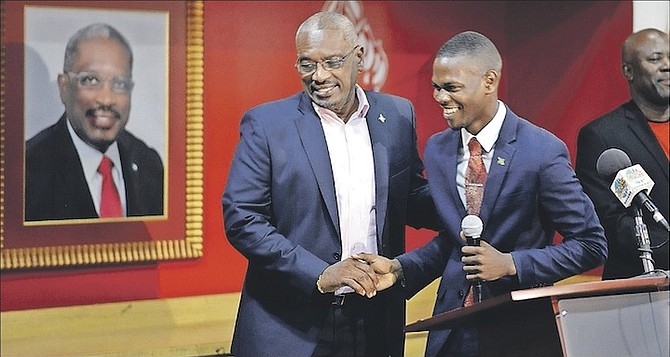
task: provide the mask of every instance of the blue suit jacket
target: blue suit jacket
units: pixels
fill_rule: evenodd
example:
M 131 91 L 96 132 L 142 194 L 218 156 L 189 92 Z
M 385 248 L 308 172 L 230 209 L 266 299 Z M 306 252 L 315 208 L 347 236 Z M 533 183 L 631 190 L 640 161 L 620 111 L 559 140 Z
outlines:
M 320 121 L 308 97 L 302 92 L 288 98 L 256 107 L 244 114 L 240 125 L 241 137 L 234 156 L 222 201 L 226 234 L 232 245 L 248 259 L 248 268 L 243 287 L 233 340 L 232 350 L 235 356 L 310 356 L 314 349 L 333 295 L 316 292 L 315 282 L 326 267 L 339 261 L 342 253 L 334 181 L 326 142 Z M 405 223 L 415 226 L 435 226 L 434 207 L 422 174 L 423 166 L 417 151 L 413 108 L 410 102 L 401 98 L 373 92 L 366 92 L 370 106 L 367 119 L 373 149 L 376 195 L 377 242 L 379 255 L 395 256 L 404 252 Z M 389 353 L 395 357 L 403 354 L 404 299 L 397 289 L 390 289 L 375 296 L 375 301 L 386 306 Z
M 585 194 L 570 165 L 569 155 L 565 144 L 552 134 L 517 116 L 508 108 L 495 148 L 485 187 L 480 216 L 484 224 L 482 238 L 502 252 L 512 252 L 518 275 L 483 284 L 483 299 L 515 290 L 546 285 L 603 264 L 607 254 L 606 242 L 592 203 Z M 430 137 L 424 156 L 430 189 L 445 230 L 426 245 L 399 257 L 406 278 L 406 293 L 410 296 L 438 277 L 442 277 L 438 290 L 434 314 L 461 307 L 469 285 L 462 267 L 460 249 L 464 243 L 459 237 L 461 220 L 467 213 L 458 193 L 456 184 L 457 152 L 461 144 L 460 131 L 448 129 Z M 446 341 L 451 330 L 430 331 L 425 356 L 435 356 Z M 551 245 L 556 230 L 563 236 L 563 244 Z

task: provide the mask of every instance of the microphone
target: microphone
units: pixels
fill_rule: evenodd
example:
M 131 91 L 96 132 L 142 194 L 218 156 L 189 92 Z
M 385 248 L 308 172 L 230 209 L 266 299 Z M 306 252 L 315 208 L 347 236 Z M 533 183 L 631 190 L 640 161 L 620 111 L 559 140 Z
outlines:
M 470 246 L 479 246 L 480 242 L 481 234 L 483 230 L 483 223 L 479 217 L 475 215 L 466 215 L 462 220 L 461 224 L 461 228 L 466 238 L 467 244 Z M 482 290 L 482 282 L 478 280 L 473 284 L 473 295 L 475 303 L 481 302 Z
M 598 158 L 596 164 L 596 168 L 600 177 L 608 181 L 612 181 L 610 189 L 621 203 L 627 208 L 632 204 L 641 209 L 645 209 L 651 214 L 653 219 L 664 227 L 668 231 L 670 231 L 670 226 L 648 195 L 654 185 L 653 181 L 639 164 L 631 165 L 630 157 L 623 151 L 616 148 L 611 148 L 604 151 Z

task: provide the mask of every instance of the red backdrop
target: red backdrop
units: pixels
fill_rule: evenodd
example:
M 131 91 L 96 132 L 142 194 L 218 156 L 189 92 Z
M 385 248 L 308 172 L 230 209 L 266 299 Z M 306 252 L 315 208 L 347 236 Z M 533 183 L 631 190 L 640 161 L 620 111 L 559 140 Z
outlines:
M 431 134 L 446 127 L 439 108 L 433 101 L 430 81 L 433 56 L 442 43 L 459 31 L 472 30 L 484 33 L 496 43 L 504 59 L 502 98 L 516 113 L 553 132 L 566 142 L 574 159 L 577 130 L 585 123 L 628 99 L 627 87 L 619 71 L 620 44 L 632 30 L 632 2 L 425 2 L 417 1 L 367 2 L 363 4 L 363 15 L 388 56 L 389 74 L 382 91 L 404 96 L 412 100 L 416 107 L 420 150 Z M 128 267 L 39 270 L 27 272 L 3 272 L 0 303 L 3 311 L 33 308 L 209 294 L 239 291 L 246 266 L 246 260 L 230 246 L 224 236 L 220 200 L 238 134 L 238 124 L 243 112 L 252 106 L 292 94 L 301 89 L 297 75 L 292 67 L 295 60 L 294 39 L 295 30 L 302 20 L 322 8 L 323 2 L 262 2 L 206 2 L 205 6 L 204 257 L 190 261 L 174 261 Z M 429 232 L 408 230 L 408 248 L 419 246 L 431 237 Z

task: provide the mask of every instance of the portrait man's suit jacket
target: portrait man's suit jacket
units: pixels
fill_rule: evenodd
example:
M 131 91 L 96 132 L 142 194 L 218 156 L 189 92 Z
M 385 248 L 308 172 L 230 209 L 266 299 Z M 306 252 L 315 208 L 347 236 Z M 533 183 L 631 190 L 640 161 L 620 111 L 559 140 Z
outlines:
M 483 224 L 482 238 L 501 252 L 512 252 L 518 275 L 483 283 L 483 299 L 519 289 L 543 286 L 595 267 L 604 262 L 607 254 L 607 248 L 603 232 L 590 199 L 585 194 L 571 167 L 566 145 L 552 134 L 517 116 L 508 108 L 495 148 L 486 181 L 480 214 Z M 465 243 L 459 237 L 462 218 L 468 215 L 457 190 L 456 179 L 458 150 L 461 145 L 460 130 L 447 129 L 432 136 L 427 143 L 424 158 L 429 186 L 439 215 L 446 230 L 424 246 L 399 257 L 405 276 L 407 296 L 411 296 L 436 278 L 442 276 L 433 313 L 437 314 L 463 306 L 464 297 L 470 285 L 466 279 L 461 260 L 461 248 Z M 434 357 L 444 344 L 452 330 L 437 330 L 429 333 L 425 356 Z M 563 236 L 563 244 L 552 245 L 556 230 Z
M 231 244 L 247 258 L 249 262 L 236 323 L 232 351 L 237 356 L 310 356 L 314 349 L 325 318 L 333 298 L 332 294 L 319 294 L 314 283 L 326 267 L 340 261 L 342 251 L 335 188 L 326 140 L 320 121 L 307 95 L 299 93 L 285 99 L 259 106 L 248 111 L 241 120 L 241 138 L 234 157 L 222 201 L 226 233 Z M 370 107 L 366 116 L 373 149 L 376 197 L 377 247 L 380 255 L 395 256 L 405 251 L 405 222 L 417 226 L 435 226 L 434 207 L 422 174 L 423 166 L 417 151 L 413 109 L 410 102 L 402 98 L 366 91 Z M 386 306 L 389 315 L 388 342 L 394 357 L 403 353 L 404 299 L 396 289 L 390 289 L 372 298 L 377 302 Z
M 576 171 L 588 195 L 592 198 L 605 231 L 609 246 L 609 256 L 603 272 L 603 279 L 625 278 L 643 274 L 644 270 L 639 254 L 634 228 L 635 207 L 625 208 L 609 188 L 612 183 L 598 176 L 596 162 L 601 153 L 610 148 L 618 148 L 626 153 L 633 164 L 640 164 L 655 183 L 650 193 L 650 197 L 665 218 L 669 220 L 669 194 L 668 190 L 669 174 L 669 161 L 643 114 L 634 102 L 630 101 L 584 126 L 579 132 L 576 162 Z M 655 261 L 655 268 L 669 270 L 668 257 L 668 244 L 657 247 L 668 239 L 668 234 L 661 225 L 655 222 L 648 213 L 644 212 L 644 221 L 648 230 L 652 248 L 652 257 Z
M 98 217 L 77 152 L 67 129 L 66 118 L 64 114 L 58 122 L 37 134 L 26 143 L 25 188 L 25 220 L 30 221 L 97 218 Z M 126 187 L 127 216 L 163 215 L 163 198 L 164 172 L 161 160 L 157 152 L 123 129 L 117 139 L 122 166 L 122 171 Z

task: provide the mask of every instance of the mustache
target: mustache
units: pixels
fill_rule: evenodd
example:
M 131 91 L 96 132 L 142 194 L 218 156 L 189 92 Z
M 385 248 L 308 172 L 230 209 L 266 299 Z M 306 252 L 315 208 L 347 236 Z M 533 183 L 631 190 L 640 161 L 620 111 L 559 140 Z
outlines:
M 109 105 L 99 105 L 95 107 L 88 109 L 85 113 L 86 116 L 94 116 L 96 112 L 100 111 L 112 113 L 114 118 L 118 120 L 122 117 L 121 116 L 120 112 L 113 107 Z

